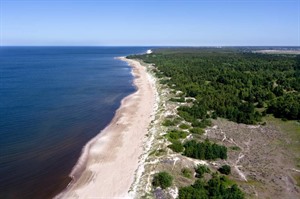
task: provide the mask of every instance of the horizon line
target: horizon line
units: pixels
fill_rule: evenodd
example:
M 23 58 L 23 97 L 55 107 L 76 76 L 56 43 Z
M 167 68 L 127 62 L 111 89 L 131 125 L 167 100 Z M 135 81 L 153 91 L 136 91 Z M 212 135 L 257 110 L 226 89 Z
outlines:
M 0 47 L 214 47 L 218 48 L 223 47 L 299 47 L 300 49 L 300 45 L 0 45 Z

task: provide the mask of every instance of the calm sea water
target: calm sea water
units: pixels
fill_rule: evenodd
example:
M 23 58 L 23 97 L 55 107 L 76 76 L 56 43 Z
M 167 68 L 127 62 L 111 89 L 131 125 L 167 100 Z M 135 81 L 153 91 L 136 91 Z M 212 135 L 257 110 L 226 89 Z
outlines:
M 115 59 L 113 57 L 145 52 L 148 48 L 144 47 L 0 47 L 0 161 L 0 198 L 50 198 L 67 186 L 70 180 L 68 175 L 79 157 L 82 147 L 93 137 L 110 122 L 122 99 L 134 91 L 133 80 L 130 67 L 125 63 Z

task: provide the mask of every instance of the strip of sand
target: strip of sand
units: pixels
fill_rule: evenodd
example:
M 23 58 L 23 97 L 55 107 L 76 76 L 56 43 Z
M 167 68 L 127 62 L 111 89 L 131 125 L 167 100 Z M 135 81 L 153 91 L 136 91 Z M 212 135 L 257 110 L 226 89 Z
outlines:
M 257 50 L 252 52 L 267 54 L 293 54 L 298 55 L 300 54 L 300 50 L 299 49 L 295 50 Z
M 148 127 L 155 113 L 156 99 L 156 93 L 155 82 L 148 74 L 145 67 L 141 65 L 138 61 L 126 59 L 125 57 L 120 57 L 119 59 L 128 63 L 133 67 L 132 72 L 135 78 L 134 83 L 137 88 L 136 92 L 123 99 L 120 107 L 117 111 L 111 123 L 97 136 L 86 145 L 80 158 L 77 164 L 74 168 L 71 174 L 74 180 L 65 191 L 58 195 L 56 198 L 78 198 L 82 199 L 87 198 L 104 198 L 108 199 L 115 198 L 131 198 L 128 192 L 132 183 L 134 182 L 134 176 L 139 164 L 139 158 L 143 152 L 143 144 L 148 131 Z

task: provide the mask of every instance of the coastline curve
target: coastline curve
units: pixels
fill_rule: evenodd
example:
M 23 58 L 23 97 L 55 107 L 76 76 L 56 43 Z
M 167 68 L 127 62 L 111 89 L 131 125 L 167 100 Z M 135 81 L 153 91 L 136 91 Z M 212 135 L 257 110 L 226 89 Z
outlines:
M 132 68 L 132 73 L 134 77 L 134 84 L 136 88 L 135 92 L 127 96 L 123 99 L 112 120 L 106 128 L 104 129 L 84 146 L 82 153 L 77 163 L 70 174 L 72 180 L 65 190 L 54 198 L 86 198 L 93 197 L 112 198 L 116 197 L 131 198 L 128 193 L 131 185 L 134 181 L 134 175 L 139 165 L 139 157 L 143 154 L 144 150 L 143 146 L 146 135 L 148 131 L 148 127 L 154 115 L 157 105 L 155 81 L 147 72 L 146 68 L 137 61 L 128 59 L 124 57 L 117 58 L 128 63 Z

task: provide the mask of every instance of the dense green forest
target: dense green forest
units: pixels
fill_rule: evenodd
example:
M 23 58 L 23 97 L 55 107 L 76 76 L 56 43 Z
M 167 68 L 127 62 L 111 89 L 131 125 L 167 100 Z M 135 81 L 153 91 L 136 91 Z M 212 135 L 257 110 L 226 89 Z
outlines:
M 222 117 L 239 123 L 254 124 L 261 121 L 262 116 L 268 113 L 280 118 L 299 120 L 300 116 L 300 56 L 292 55 L 277 55 L 253 53 L 239 48 L 181 48 L 177 49 L 171 48 L 169 49 L 157 49 L 151 54 L 137 55 L 129 56 L 128 58 L 142 59 L 145 63 L 153 63 L 156 67 L 158 75 L 165 76 L 170 78 L 164 82 L 174 89 L 182 91 L 186 97 L 194 97 L 196 100 L 191 107 L 180 107 L 178 110 L 179 115 L 187 121 L 191 122 L 195 128 L 202 124 L 199 121 L 209 118 Z

